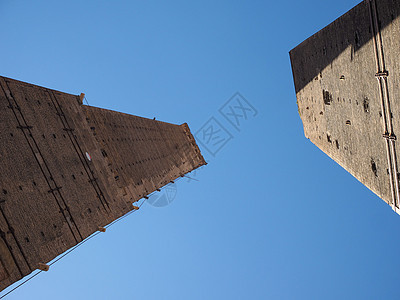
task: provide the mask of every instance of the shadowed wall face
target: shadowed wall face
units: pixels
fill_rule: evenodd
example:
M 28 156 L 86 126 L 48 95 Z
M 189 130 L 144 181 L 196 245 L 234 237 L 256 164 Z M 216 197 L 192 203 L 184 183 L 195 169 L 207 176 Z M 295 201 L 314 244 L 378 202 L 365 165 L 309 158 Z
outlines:
M 86 238 L 97 230 L 133 209 L 133 203 L 171 181 L 189 172 L 205 163 L 187 125 L 176 125 L 81 105 L 79 97 L 5 78 L 0 76 L 0 151 L 1 165 L 0 186 L 0 291 L 38 268 L 39 264 L 48 262 Z
M 303 122 L 305 135 L 318 147 L 395 209 L 399 208 L 398 173 L 397 158 L 399 154 L 396 139 L 400 122 L 400 106 L 397 100 L 399 96 L 399 69 L 400 17 L 400 3 L 392 0 L 364 1 L 322 30 L 302 43 L 290 52 L 299 113 Z

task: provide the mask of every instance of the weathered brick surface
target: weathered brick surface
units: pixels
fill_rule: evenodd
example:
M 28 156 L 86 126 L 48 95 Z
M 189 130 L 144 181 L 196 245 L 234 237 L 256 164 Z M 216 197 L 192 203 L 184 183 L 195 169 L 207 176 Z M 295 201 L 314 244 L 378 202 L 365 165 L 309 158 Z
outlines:
M 162 122 L 97 108 L 84 106 L 83 109 L 86 114 L 89 125 L 97 141 L 108 168 L 119 188 L 129 193 L 133 202 L 161 187 L 191 170 L 205 164 L 199 150 L 189 132 L 186 125 L 174 125 Z
M 0 187 L 0 291 L 36 269 L 40 263 L 46 263 L 95 232 L 99 226 L 104 226 L 133 209 L 133 203 L 178 177 L 206 164 L 186 124 L 176 125 L 97 108 L 81 105 L 78 96 L 67 94 L 7 78 L 0 77 L 0 156 L 1 164 Z
M 381 71 L 388 71 L 388 96 L 394 127 L 394 134 L 399 134 L 400 109 L 399 96 L 399 62 L 398 58 L 400 42 L 400 2 L 392 0 L 382 0 L 380 1 L 364 1 L 325 28 L 302 43 L 290 52 L 299 112 L 303 122 L 305 135 L 318 147 L 389 204 L 393 205 L 390 170 L 397 169 L 397 161 L 393 161 L 393 168 L 389 167 L 387 155 L 387 140 L 382 136 L 385 132 L 380 88 L 376 75 L 378 69 L 376 64 L 377 56 L 375 52 L 376 42 L 372 37 L 381 35 L 386 69 Z M 371 11 L 377 16 L 378 32 L 374 35 L 374 27 L 371 23 Z M 396 157 L 399 157 L 399 149 L 394 141 Z

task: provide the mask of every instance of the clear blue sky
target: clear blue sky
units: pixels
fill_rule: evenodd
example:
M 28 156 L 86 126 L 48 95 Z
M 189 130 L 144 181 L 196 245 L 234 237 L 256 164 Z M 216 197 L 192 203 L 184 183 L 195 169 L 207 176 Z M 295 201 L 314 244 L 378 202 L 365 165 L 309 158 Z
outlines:
M 1 51 L 1 75 L 75 94 L 85 92 L 91 105 L 174 123 L 188 122 L 194 133 L 213 117 L 234 137 L 214 156 L 201 147 L 209 165 L 193 175 L 198 181 L 183 180 L 177 184 L 177 195 L 170 205 L 159 209 L 145 203 L 140 210 L 90 241 L 6 298 L 13 299 L 293 299 L 399 299 L 400 262 L 397 258 L 400 247 L 400 218 L 381 200 L 314 146 L 305 138 L 298 114 L 288 51 L 360 2 L 352 0 L 324 1 L 319 0 L 299 1 L 208 1 L 4 1 L 0 2 Z M 235 92 L 240 92 L 257 111 L 257 115 L 240 124 L 239 132 L 218 111 Z

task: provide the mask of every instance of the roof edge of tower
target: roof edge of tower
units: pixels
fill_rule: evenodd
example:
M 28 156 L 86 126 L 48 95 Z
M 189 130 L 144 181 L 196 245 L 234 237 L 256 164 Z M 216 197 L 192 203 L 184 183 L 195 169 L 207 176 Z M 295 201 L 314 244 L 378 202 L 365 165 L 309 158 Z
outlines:
M 186 135 L 193 147 L 200 160 L 200 163 L 195 169 L 201 166 L 206 165 L 207 165 L 207 163 L 202 155 L 199 147 L 196 142 L 194 137 L 190 130 L 190 129 L 187 123 L 184 123 L 180 125 L 183 129 L 186 134 Z
M 327 25 L 323 27 L 319 30 L 317 31 L 306 39 L 290 50 L 289 53 L 290 54 L 300 47 L 304 44 L 306 44 L 309 40 L 313 38 L 317 35 L 322 33 L 327 30 L 335 24 L 339 22 L 343 17 L 356 10 L 360 8 L 360 6 L 365 4 L 366 0 L 362 0 L 361 2 L 344 13 L 337 17 L 337 18 Z

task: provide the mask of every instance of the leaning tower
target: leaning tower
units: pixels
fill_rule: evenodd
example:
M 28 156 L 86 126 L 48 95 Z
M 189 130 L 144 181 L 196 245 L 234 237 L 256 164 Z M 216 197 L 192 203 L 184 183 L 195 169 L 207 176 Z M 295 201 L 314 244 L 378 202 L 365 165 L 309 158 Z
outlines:
M 303 122 L 305 135 L 308 139 L 386 202 L 398 213 L 400 208 L 399 167 L 400 149 L 397 138 L 400 138 L 400 25 L 400 2 L 395 0 L 365 0 L 329 25 L 293 49 L 290 53 L 299 113 Z
M 108 224 L 138 207 L 134 203 L 179 177 L 205 164 L 204 160 L 187 124 L 176 125 L 108 110 L 82 105 L 83 96 L 72 95 L 6 78 L 0 76 L 0 171 L 0 291 L 38 268 L 46 271 L 48 262 L 85 239 Z

